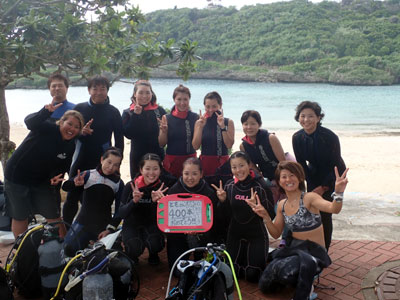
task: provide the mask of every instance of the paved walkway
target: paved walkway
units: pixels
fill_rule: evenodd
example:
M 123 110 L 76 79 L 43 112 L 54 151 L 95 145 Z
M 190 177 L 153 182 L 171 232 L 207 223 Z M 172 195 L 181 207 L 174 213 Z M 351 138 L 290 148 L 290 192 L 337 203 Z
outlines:
M 333 240 L 329 253 L 332 260 L 332 265 L 323 271 L 320 281 L 321 285 L 335 287 L 334 290 L 316 288 L 318 299 L 327 300 L 340 300 L 363 299 L 367 300 L 378 299 L 374 292 L 374 285 L 377 278 L 387 269 L 385 265 L 396 266 L 400 266 L 400 242 L 355 241 L 347 240 Z M 141 280 L 141 288 L 137 300 L 164 300 L 168 276 L 168 269 L 165 250 L 161 256 L 162 263 L 158 266 L 148 266 L 146 258 L 146 254 L 140 260 L 138 268 Z M 248 283 L 244 281 L 239 281 L 243 300 L 266 300 L 291 299 L 290 293 L 284 296 L 280 295 L 266 296 L 259 291 L 257 285 Z M 396 281 L 391 286 L 387 286 L 386 291 L 382 291 L 383 299 L 400 299 L 396 293 Z M 10 246 L 0 245 L 0 258 L 4 265 Z M 275 241 L 272 246 L 277 244 Z

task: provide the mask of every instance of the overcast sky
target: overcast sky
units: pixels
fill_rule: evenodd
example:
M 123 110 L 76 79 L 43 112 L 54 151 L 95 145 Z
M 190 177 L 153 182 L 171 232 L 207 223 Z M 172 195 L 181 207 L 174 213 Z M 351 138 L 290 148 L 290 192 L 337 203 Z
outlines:
M 209 2 L 206 0 L 131 0 L 131 4 L 138 5 L 143 13 L 147 13 L 153 11 L 163 9 L 171 9 L 177 6 L 177 8 L 182 8 L 186 7 L 191 8 L 199 8 L 199 9 L 207 7 Z M 264 4 L 273 2 L 277 2 L 280 0 L 220 0 L 222 1 L 215 0 L 211 1 L 216 4 L 220 4 L 226 7 L 234 6 L 238 9 L 245 5 L 254 5 L 258 3 Z

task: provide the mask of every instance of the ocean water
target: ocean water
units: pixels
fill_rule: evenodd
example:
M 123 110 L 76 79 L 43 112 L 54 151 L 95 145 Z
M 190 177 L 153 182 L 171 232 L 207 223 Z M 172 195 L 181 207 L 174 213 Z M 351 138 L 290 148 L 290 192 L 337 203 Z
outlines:
M 182 84 L 190 88 L 192 94 L 191 101 L 191 109 L 196 112 L 203 108 L 203 96 L 210 91 L 218 91 L 222 97 L 224 115 L 234 120 L 237 130 L 241 130 L 240 119 L 242 112 L 249 109 L 258 110 L 262 117 L 263 127 L 274 131 L 299 129 L 299 125 L 294 119 L 295 109 L 298 103 L 304 100 L 318 101 L 325 113 L 323 125 L 333 130 L 366 133 L 400 134 L 400 85 L 379 87 L 363 86 L 346 86 L 322 84 L 273 83 L 246 82 L 223 80 L 210 80 L 192 79 L 185 82 L 178 79 L 153 79 L 151 82 L 159 104 L 166 108 L 171 108 L 173 104 L 172 94 L 175 87 Z M 27 114 L 37 111 L 45 104 L 50 102 L 51 98 L 48 90 L 15 89 L 17 90 L 6 90 L 7 107 L 11 123 L 21 123 Z M 129 83 L 116 82 L 110 89 L 109 94 L 111 103 L 121 111 L 129 106 L 133 89 L 133 85 Z M 88 101 L 89 97 L 86 87 L 70 87 L 68 93 L 68 100 L 75 103 Z

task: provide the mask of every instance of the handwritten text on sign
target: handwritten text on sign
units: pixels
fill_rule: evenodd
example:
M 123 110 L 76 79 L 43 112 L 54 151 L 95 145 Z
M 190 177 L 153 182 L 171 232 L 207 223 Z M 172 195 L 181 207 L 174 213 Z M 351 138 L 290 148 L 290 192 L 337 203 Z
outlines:
M 188 201 L 168 201 L 168 226 L 202 226 L 202 201 L 197 201 L 192 200 Z

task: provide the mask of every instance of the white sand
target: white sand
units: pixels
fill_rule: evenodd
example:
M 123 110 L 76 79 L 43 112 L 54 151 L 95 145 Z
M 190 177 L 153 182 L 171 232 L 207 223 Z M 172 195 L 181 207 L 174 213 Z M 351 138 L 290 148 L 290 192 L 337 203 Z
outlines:
M 334 239 L 359 239 L 400 241 L 400 136 L 378 135 L 364 135 L 357 133 L 351 134 L 347 132 L 336 132 L 341 140 L 342 156 L 350 170 L 348 175 L 349 183 L 347 188 L 342 212 L 334 217 Z M 13 124 L 11 130 L 11 140 L 19 145 L 28 132 L 22 124 Z M 124 181 L 129 180 L 129 161 L 130 141 L 125 139 L 124 161 L 120 170 Z M 283 145 L 284 151 L 293 153 L 291 142 L 292 131 L 275 132 Z M 234 150 L 238 150 L 242 133 L 237 130 Z M 3 178 L 3 172 L 0 172 L 0 177 Z

